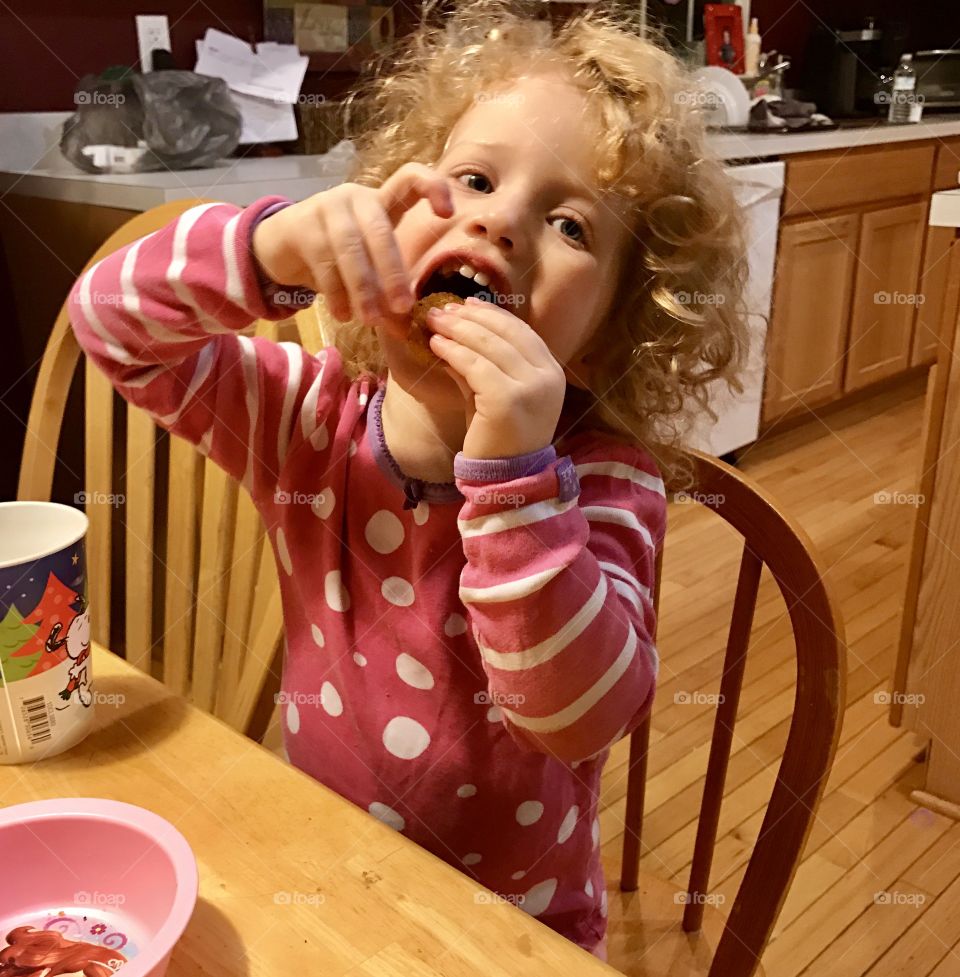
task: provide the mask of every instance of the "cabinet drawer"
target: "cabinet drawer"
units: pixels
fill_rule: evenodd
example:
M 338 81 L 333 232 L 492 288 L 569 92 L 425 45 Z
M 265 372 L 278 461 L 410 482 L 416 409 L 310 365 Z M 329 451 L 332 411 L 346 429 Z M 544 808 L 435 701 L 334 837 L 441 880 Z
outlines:
M 819 212 L 900 197 L 926 195 L 930 189 L 934 165 L 935 145 L 928 141 L 901 145 L 807 154 L 787 159 L 783 216 L 807 216 Z
M 960 137 L 943 140 L 938 147 L 933 186 L 933 190 L 954 189 L 960 186 L 960 179 L 958 175 L 960 171 Z

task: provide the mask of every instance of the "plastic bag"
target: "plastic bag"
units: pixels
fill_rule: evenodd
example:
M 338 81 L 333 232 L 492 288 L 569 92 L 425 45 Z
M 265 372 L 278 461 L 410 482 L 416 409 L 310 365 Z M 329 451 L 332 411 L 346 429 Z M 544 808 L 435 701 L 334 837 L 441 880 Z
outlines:
M 85 172 L 138 172 L 206 167 L 231 154 L 238 144 L 243 121 L 224 80 L 187 71 L 163 70 L 145 74 L 131 73 L 109 81 L 90 75 L 83 77 L 74 95 L 78 109 L 64 124 L 60 145 L 63 156 Z

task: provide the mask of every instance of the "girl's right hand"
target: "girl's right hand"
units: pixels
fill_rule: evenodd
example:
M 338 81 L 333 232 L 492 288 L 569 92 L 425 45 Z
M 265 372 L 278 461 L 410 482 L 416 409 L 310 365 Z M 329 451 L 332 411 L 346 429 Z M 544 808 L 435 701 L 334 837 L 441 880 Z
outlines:
M 268 277 L 279 285 L 306 286 L 323 295 L 333 316 L 343 323 L 354 318 L 371 325 L 405 322 L 416 297 L 393 230 L 403 214 L 423 198 L 428 199 L 437 216 L 451 217 L 454 209 L 451 191 L 446 179 L 419 162 L 401 165 L 378 189 L 347 182 L 284 208 L 256 225 L 252 239 L 253 255 Z

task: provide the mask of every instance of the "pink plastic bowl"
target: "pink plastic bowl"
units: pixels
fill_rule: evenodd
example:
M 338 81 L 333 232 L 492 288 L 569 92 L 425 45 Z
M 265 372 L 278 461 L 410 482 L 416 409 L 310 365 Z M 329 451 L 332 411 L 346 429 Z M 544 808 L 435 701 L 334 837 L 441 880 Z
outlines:
M 32 966 L 38 953 L 44 958 L 37 971 L 51 965 L 53 973 L 86 973 L 102 975 L 122 968 L 122 977 L 163 977 L 173 948 L 186 927 L 195 906 L 198 887 L 197 863 L 186 840 L 170 823 L 150 811 L 126 803 L 94 798 L 66 798 L 15 805 L 0 812 L 0 976 L 18 973 L 16 965 L 28 960 Z

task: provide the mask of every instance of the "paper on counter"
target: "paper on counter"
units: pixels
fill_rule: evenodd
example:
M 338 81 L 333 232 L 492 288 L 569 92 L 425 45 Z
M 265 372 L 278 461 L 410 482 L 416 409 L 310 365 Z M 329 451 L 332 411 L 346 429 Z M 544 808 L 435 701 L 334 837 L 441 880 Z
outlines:
M 255 52 L 244 41 L 209 27 L 203 39 L 196 42 L 197 58 L 195 72 L 221 78 L 225 81 L 242 116 L 241 144 L 292 140 L 297 138 L 297 129 L 293 106 L 298 97 L 309 58 L 300 55 L 297 45 L 261 42 Z
M 287 103 L 258 98 L 238 92 L 231 91 L 231 96 L 242 115 L 242 129 L 239 142 L 245 145 L 254 143 L 295 140 L 298 134 L 293 106 Z
M 198 59 L 194 70 L 200 74 L 222 78 L 231 90 L 261 98 L 293 104 L 299 94 L 309 59 L 301 54 L 296 46 L 267 42 L 261 43 L 255 53 L 247 43 L 213 28 L 208 28 L 202 41 L 198 42 Z

